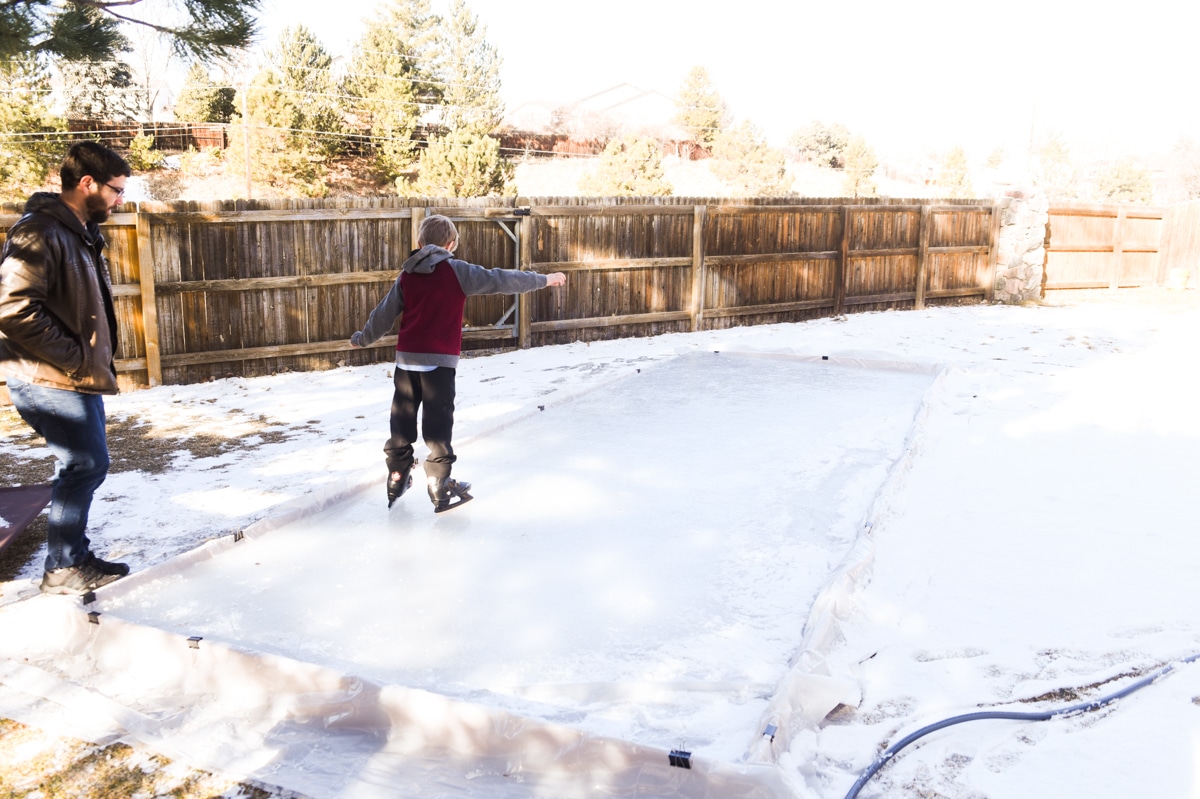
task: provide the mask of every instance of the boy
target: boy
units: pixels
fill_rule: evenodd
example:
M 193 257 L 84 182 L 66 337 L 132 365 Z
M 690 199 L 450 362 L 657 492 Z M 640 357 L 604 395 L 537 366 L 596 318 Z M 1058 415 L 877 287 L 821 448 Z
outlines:
M 390 416 L 390 436 L 384 448 L 389 473 L 387 488 L 389 507 L 410 487 L 418 407 L 422 408 L 422 434 L 430 452 L 424 466 L 429 497 L 437 514 L 470 500 L 470 484 L 452 479 L 449 474 L 456 457 L 451 446 L 457 365 L 461 352 L 463 312 L 467 295 L 525 293 L 548 286 L 563 286 L 566 278 L 563 273 L 542 274 L 509 269 L 489 269 L 452 258 L 458 244 L 457 228 L 448 217 L 433 214 L 422 221 L 418 233 L 418 247 L 404 263 L 394 286 L 371 313 L 362 330 L 354 333 L 349 341 L 353 347 L 366 347 L 387 333 L 400 317 L 394 378 L 395 389 Z

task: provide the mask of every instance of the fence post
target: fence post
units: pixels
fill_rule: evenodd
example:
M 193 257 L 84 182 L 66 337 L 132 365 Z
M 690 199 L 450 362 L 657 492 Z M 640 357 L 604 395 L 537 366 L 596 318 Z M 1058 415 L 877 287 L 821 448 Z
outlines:
M 703 205 L 694 206 L 693 227 L 691 312 L 693 333 L 703 329 L 704 295 L 706 281 L 705 254 L 705 245 L 707 206 Z
M 160 344 L 160 335 L 157 312 L 154 270 L 149 218 L 140 208 L 135 212 L 136 226 L 138 269 L 142 306 L 143 333 L 145 345 L 148 383 L 149 387 L 154 387 L 162 384 L 162 374 Z
M 1123 253 L 1123 231 L 1127 208 L 1123 205 L 1119 205 L 1113 233 L 1113 257 L 1110 275 L 1110 290 L 1119 288 L 1120 269 Z
M 992 207 L 991 225 L 988 244 L 987 261 L 985 269 L 985 291 L 984 295 L 985 301 L 990 303 L 995 301 L 996 280 L 996 271 L 998 266 L 999 250 L 998 244 L 1003 217 L 1002 213 L 1007 204 L 1002 200 L 995 200 Z
M 518 349 L 527 349 L 532 346 L 531 333 L 532 295 L 527 292 L 518 295 L 517 299 L 518 307 L 517 313 Z M 520 218 L 519 235 L 519 270 L 532 270 L 533 240 L 533 219 L 531 215 L 525 215 Z
M 418 249 L 419 228 L 426 214 L 426 208 L 422 207 L 413 207 L 411 210 L 411 249 Z
M 925 302 L 927 275 L 927 261 L 929 244 L 931 211 L 928 202 L 922 202 L 919 221 L 918 240 L 918 248 L 916 270 L 916 288 L 914 306 L 914 310 L 922 310 L 925 306 Z
M 836 262 L 835 272 L 834 301 L 833 316 L 843 316 L 845 312 L 846 281 L 848 277 L 848 264 L 850 225 L 850 205 L 843 204 L 841 210 L 841 226 L 842 226 L 839 257 Z

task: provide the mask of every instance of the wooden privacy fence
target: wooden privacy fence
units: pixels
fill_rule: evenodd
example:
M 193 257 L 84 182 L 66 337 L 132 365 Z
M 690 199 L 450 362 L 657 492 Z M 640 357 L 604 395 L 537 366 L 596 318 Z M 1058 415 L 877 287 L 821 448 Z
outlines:
M 120 334 L 117 368 L 123 387 L 192 383 L 220 377 L 315 369 L 393 360 L 394 335 L 365 350 L 349 348 L 348 339 L 391 285 L 414 244 L 417 226 L 428 213 L 445 213 L 460 229 L 459 257 L 485 266 L 568 273 L 567 286 L 519 296 L 471 297 L 465 310 L 464 348 L 475 351 L 803 320 L 858 311 L 988 300 L 1000 207 L 990 201 L 869 200 L 749 201 L 674 198 L 622 199 L 419 200 L 376 198 L 330 200 L 147 203 L 114 215 L 105 227 Z M 18 219 L 18 206 L 0 207 L 0 224 L 5 229 Z
M 1170 207 L 1164 215 L 1164 230 L 1160 247 L 1158 272 L 1160 284 L 1170 284 L 1173 272 L 1186 281 L 1187 285 L 1193 288 L 1200 287 L 1200 199 Z
M 128 149 L 133 139 L 141 134 L 154 137 L 154 150 L 179 150 L 213 148 L 225 149 L 228 143 L 228 125 L 219 123 L 162 123 L 156 122 L 138 123 L 83 119 L 68 119 L 68 129 L 71 134 L 86 133 L 109 146 L 120 149 Z
M 1050 209 L 1047 237 L 1047 255 L 1044 289 L 1049 290 L 1060 289 L 1115 288 L 1161 285 L 1159 246 L 1164 237 L 1164 219 L 1166 215 L 1163 209 L 1137 206 L 1053 205 Z

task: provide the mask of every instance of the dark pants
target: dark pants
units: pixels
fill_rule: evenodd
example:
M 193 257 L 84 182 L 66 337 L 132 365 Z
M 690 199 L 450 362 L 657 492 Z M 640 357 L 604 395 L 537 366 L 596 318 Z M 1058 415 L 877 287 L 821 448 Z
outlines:
M 447 478 L 456 459 L 451 445 L 455 397 L 456 369 L 439 367 L 432 371 L 420 372 L 396 368 L 394 378 L 395 389 L 390 416 L 390 437 L 384 447 L 388 471 L 403 471 L 411 467 L 414 459 L 413 445 L 417 439 L 417 412 L 421 409 L 421 434 L 430 451 L 424 467 L 427 477 Z
M 57 461 L 48 522 L 48 552 L 45 563 L 46 571 L 72 566 L 81 562 L 90 550 L 85 530 L 94 493 L 105 479 L 110 463 L 106 438 L 105 413 L 102 396 L 28 384 L 10 377 L 7 384 L 13 404 L 27 424 L 43 437 Z

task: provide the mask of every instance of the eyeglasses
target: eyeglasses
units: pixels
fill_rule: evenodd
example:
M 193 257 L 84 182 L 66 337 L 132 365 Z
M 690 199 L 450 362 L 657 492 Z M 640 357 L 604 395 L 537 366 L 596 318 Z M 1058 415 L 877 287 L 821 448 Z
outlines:
M 119 197 L 123 197 L 126 192 L 126 188 L 122 187 L 118 188 L 108 183 L 101 184 L 107 187 L 111 190 Z

